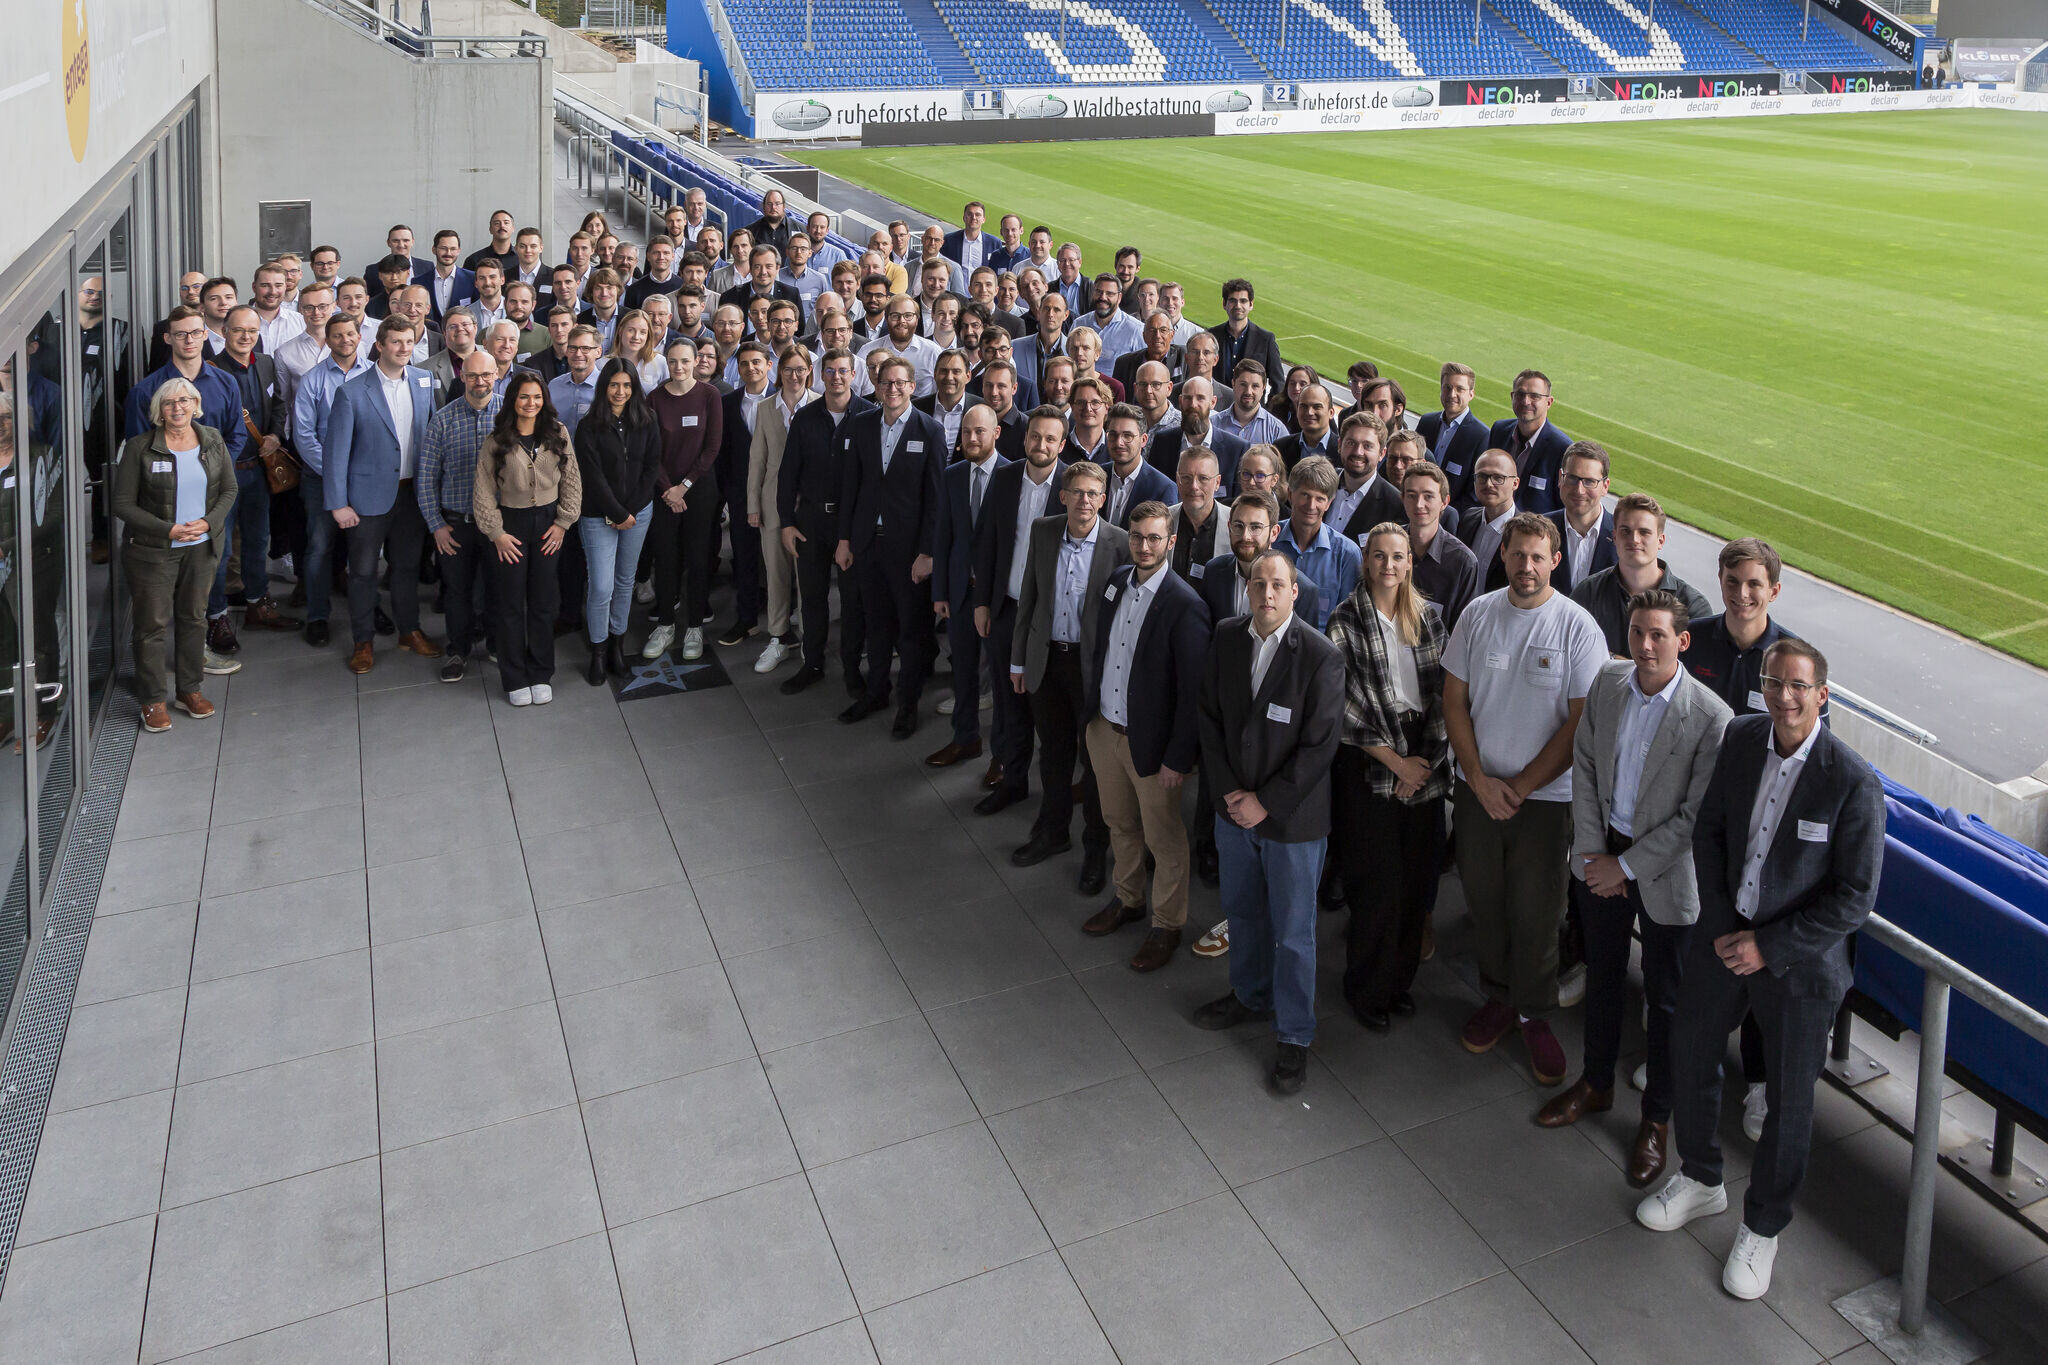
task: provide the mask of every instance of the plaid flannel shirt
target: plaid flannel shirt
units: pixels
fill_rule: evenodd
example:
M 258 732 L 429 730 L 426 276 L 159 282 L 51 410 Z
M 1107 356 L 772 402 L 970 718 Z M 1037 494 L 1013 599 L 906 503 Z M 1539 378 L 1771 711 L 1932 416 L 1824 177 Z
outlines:
M 1432 603 L 1424 606 L 1421 639 L 1414 648 L 1417 676 L 1424 708 L 1422 754 L 1407 755 L 1394 697 L 1392 666 L 1381 629 L 1370 615 L 1375 613 L 1367 585 L 1362 579 L 1356 590 L 1333 609 L 1326 632 L 1345 662 L 1345 714 L 1339 742 L 1363 749 L 1382 745 L 1404 755 L 1427 758 L 1432 774 L 1419 792 L 1405 799 L 1408 805 L 1446 798 L 1450 788 L 1449 744 L 1442 706 L 1443 678 L 1441 658 L 1448 636 Z M 1373 795 L 1397 800 L 1398 779 L 1392 770 L 1375 761 L 1368 765 L 1369 787 Z

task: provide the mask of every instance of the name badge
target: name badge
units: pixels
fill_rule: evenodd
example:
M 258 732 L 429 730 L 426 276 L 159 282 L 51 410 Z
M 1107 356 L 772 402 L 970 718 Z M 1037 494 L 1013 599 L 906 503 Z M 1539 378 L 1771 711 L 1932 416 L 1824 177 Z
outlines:
M 1800 841 L 1821 843 L 1828 842 L 1829 828 L 1826 823 L 1801 819 L 1797 823 L 1797 836 Z
M 416 380 L 417 386 L 427 389 L 432 387 L 432 381 L 430 377 L 421 377 Z
M 696 427 L 699 423 L 699 418 L 695 415 L 687 415 L 680 419 L 679 426 L 685 428 Z
M 1549 480 L 1545 476 L 1533 476 L 1530 480 L 1532 488 L 1539 490 L 1547 489 Z
M 906 443 L 907 450 L 914 453 L 923 451 L 924 447 L 924 443 L 920 440 L 911 440 Z
M 1268 706 L 1266 713 L 1266 718 L 1274 723 L 1287 724 L 1291 722 L 1291 709 L 1274 703 Z
M 1206 563 L 1195 562 L 1190 565 L 1190 577 L 1194 579 L 1201 579 L 1205 577 L 1206 569 Z
M 1368 543 L 1371 537 L 1371 532 L 1366 532 L 1359 535 L 1356 539 L 1362 551 L 1368 548 Z
M 1510 668 L 1511 662 L 1508 653 L 1497 651 L 1489 651 L 1486 658 L 1486 666 L 1491 669 L 1504 671 Z
M 1117 595 L 1117 590 L 1113 584 L 1105 589 L 1105 601 L 1115 602 Z
M 174 472 L 175 467 L 173 461 L 159 460 L 152 460 L 151 465 L 151 473 L 156 474 L 168 474 Z
M 11 489 L 16 486 L 16 478 L 13 474 L 9 474 L 0 480 L 0 488 Z
M 1767 710 L 1764 698 L 1760 691 L 1750 690 L 1747 697 L 1747 704 L 1752 712 L 1763 712 Z
M 1447 474 L 1455 476 L 1463 473 L 1463 467 L 1459 464 L 1448 464 L 1445 468 Z
M 92 343 L 85 347 L 84 354 L 89 355 L 98 355 L 100 348 L 98 343 Z

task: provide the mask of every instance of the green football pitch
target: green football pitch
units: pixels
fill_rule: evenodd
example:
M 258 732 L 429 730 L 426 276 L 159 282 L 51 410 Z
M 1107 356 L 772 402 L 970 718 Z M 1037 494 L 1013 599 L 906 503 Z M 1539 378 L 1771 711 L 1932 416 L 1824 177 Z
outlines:
M 1183 282 L 1196 319 L 1219 320 L 1219 283 L 1241 273 L 1257 286 L 1256 320 L 1278 333 L 1285 353 L 1337 375 L 1364 356 L 1401 381 L 1414 411 L 1434 409 L 1439 363 L 1459 359 L 1479 372 L 1478 413 L 1501 418 L 1513 374 L 1531 366 L 1552 376 L 1556 424 L 1611 450 L 1617 491 L 1651 491 L 1674 517 L 1722 535 L 1761 534 L 1801 568 L 2040 664 L 2048 664 L 2048 234 L 2048 119 L 1990 111 L 1933 111 L 1527 129 L 1487 129 L 813 152 L 819 166 L 948 222 L 971 197 L 1081 244 L 1089 271 L 1106 270 L 1118 245 L 1141 245 L 1146 275 Z

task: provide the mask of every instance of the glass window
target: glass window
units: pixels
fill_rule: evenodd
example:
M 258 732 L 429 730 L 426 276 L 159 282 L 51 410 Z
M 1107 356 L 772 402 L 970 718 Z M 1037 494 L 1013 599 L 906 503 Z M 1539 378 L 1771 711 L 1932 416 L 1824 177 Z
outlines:
M 40 858 L 45 882 L 50 874 L 74 793 L 76 775 L 70 721 L 73 709 L 68 502 L 76 464 L 85 448 L 82 429 L 73 429 L 65 409 L 66 346 L 78 344 L 82 315 L 72 297 L 60 287 L 27 339 L 31 407 L 38 413 L 17 463 L 19 534 L 25 539 L 26 587 L 34 672 L 33 716 L 25 716 L 15 744 L 25 747 L 32 736 L 38 759 L 38 802 L 41 818 Z
M 123 410 L 132 382 L 133 301 L 136 291 L 130 214 L 123 214 L 86 260 L 77 290 L 81 353 L 82 412 L 84 417 L 83 466 L 78 472 L 88 491 L 89 569 L 85 577 L 89 692 L 95 707 L 112 677 L 117 623 L 112 620 L 112 577 L 107 566 L 111 557 L 109 505 L 111 471 L 118 452 Z
M 16 421 L 34 408 L 17 375 L 23 373 L 15 353 L 19 338 L 8 338 L 0 355 L 0 888 L 0 1001 L 11 1001 L 29 940 L 29 918 L 25 759 L 13 741 L 23 722 L 21 632 L 20 628 L 16 507 L 20 458 L 30 420 Z

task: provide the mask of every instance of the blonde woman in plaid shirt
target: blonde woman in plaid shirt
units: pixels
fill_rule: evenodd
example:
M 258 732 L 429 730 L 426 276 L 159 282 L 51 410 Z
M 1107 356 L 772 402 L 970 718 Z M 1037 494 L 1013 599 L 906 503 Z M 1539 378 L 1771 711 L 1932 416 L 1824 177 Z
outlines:
M 1331 846 L 1350 911 L 1343 993 L 1360 1023 L 1378 1033 L 1390 1029 L 1391 1015 L 1415 1012 L 1410 989 L 1420 964 L 1423 927 L 1440 867 L 1445 833 L 1444 803 L 1450 787 L 1449 748 L 1443 713 L 1441 655 L 1449 636 L 1434 607 L 1413 587 L 1413 551 L 1405 526 L 1386 521 L 1366 535 L 1363 572 L 1353 593 L 1333 610 L 1326 630 L 1345 663 L 1346 699 L 1340 746 L 1332 771 L 1333 824 Z

